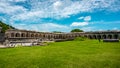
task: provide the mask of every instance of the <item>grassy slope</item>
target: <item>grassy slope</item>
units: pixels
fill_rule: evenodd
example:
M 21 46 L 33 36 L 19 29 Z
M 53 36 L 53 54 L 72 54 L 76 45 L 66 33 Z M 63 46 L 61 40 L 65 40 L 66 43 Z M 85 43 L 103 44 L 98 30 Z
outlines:
M 120 43 L 107 43 L 99 42 L 95 40 L 89 40 L 85 41 L 70 41 L 64 42 L 50 43 L 49 46 L 44 46 L 26 47 L 14 48 L 4 49 L 0 49 L 0 68 L 120 68 Z
M 5 33 L 5 31 L 11 28 L 11 29 L 15 29 L 15 28 L 2 22 L 1 20 L 0 22 L 0 27 L 2 27 L 2 33 Z

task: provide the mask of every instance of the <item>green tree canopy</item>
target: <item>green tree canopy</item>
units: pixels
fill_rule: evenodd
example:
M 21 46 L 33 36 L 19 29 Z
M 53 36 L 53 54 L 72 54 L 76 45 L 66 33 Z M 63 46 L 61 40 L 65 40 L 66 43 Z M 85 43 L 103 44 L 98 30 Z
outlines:
M 78 29 L 75 29 L 71 30 L 71 32 L 83 32 L 83 30 Z
M 0 23 L 0 27 L 2 27 L 2 31 L 0 32 L 4 33 L 7 29 L 15 29 L 15 28 L 2 22 L 1 20 Z
M 53 33 L 61 33 L 63 32 L 57 31 L 53 31 Z

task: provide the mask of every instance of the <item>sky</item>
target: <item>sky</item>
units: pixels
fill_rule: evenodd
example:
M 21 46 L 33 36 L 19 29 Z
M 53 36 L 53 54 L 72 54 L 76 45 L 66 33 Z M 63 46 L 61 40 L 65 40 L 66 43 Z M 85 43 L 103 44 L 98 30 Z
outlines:
M 11 25 L 16 28 L 18 29 L 27 30 L 32 30 L 42 32 L 51 32 L 56 31 L 65 32 L 69 32 L 73 29 L 77 29 L 76 28 L 86 31 L 98 31 L 115 30 L 120 30 L 120 0 L 0 0 L 0 20 L 7 24 Z

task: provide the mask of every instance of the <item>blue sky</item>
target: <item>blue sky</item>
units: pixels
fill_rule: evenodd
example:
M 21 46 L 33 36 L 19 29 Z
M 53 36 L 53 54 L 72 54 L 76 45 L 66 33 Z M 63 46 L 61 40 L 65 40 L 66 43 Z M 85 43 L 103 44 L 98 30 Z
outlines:
M 73 29 L 77 28 L 81 29 L 85 31 L 95 31 L 112 30 L 120 30 L 120 0 L 0 0 L 0 20 L 15 27 L 15 28 L 27 30 L 33 30 L 43 32 L 61 31 L 62 32 L 69 32 Z

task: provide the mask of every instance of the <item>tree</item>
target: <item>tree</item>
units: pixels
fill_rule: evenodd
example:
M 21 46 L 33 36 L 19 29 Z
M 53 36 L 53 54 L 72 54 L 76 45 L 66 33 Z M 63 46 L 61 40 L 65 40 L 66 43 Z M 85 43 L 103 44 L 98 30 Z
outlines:
M 71 30 L 71 32 L 83 32 L 83 30 L 78 29 L 75 29 Z
M 53 33 L 61 33 L 63 32 L 57 31 L 53 31 Z
M 4 32 L 8 29 L 15 29 L 15 28 L 2 22 L 1 20 L 0 23 L 0 27 L 2 27 L 1 33 L 2 32 L 3 33 L 6 33 Z

